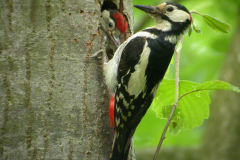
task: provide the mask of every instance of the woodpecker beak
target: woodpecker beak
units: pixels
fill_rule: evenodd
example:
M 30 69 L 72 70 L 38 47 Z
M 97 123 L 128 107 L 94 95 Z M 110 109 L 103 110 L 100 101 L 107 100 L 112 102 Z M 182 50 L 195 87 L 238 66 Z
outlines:
M 115 36 L 114 35 L 111 31 L 107 31 L 107 33 L 109 37 L 116 47 L 119 47 L 121 43 L 120 44 L 120 40 L 119 37 Z
M 135 5 L 133 6 L 143 11 L 152 15 L 157 14 L 161 14 L 162 16 L 162 11 L 157 7 L 153 6 L 141 5 Z
M 115 36 L 114 35 L 111 31 L 107 30 L 104 29 L 101 23 L 100 26 L 101 30 L 105 33 L 114 45 L 118 48 L 120 45 L 121 44 L 120 41 L 119 37 Z

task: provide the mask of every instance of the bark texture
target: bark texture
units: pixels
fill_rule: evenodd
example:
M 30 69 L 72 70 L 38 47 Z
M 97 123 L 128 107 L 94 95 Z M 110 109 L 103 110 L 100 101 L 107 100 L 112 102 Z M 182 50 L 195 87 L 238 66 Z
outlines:
M 95 160 L 100 159 L 108 159 L 111 148 L 113 136 L 113 130 L 109 128 L 108 113 L 108 92 L 104 84 L 101 60 L 91 59 L 87 57 L 100 49 L 104 48 L 104 43 L 99 33 L 99 18 L 101 14 L 100 9 L 102 1 L 90 0 L 24 0 L 1 0 L 0 3 L 0 115 L 0 159 L 91 159 Z M 125 2 L 129 5 L 132 5 L 130 0 Z M 132 12 L 125 11 L 131 16 Z

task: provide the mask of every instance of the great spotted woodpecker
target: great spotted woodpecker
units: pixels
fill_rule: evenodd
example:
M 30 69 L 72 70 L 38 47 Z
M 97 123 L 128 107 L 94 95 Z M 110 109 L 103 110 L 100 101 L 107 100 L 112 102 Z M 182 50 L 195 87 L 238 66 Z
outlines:
M 108 40 L 106 44 L 106 51 L 103 52 L 106 53 L 107 53 L 108 59 L 111 59 L 118 46 L 120 45 L 120 39 L 125 33 L 127 29 L 128 25 L 127 21 L 126 20 L 122 14 L 116 10 L 104 10 L 103 9 L 102 14 L 100 21 L 101 30 L 104 32 L 107 37 Z M 110 90 L 110 94 L 109 109 L 109 117 L 110 127 L 113 127 L 114 129 L 114 105 L 115 101 L 114 97 L 114 93 Z M 103 56 L 106 57 L 106 55 Z
M 188 30 L 192 22 L 192 18 L 188 10 L 182 5 L 175 3 L 165 2 L 167 3 L 162 3 L 155 7 L 153 6 L 135 5 L 135 7 L 151 15 L 156 20 L 156 26 L 147 28 L 138 32 L 129 38 L 119 46 L 115 53 L 113 58 L 104 66 L 104 71 L 106 83 L 110 90 L 115 91 L 114 121 L 115 125 L 115 132 L 112 151 L 110 158 L 112 160 L 127 160 L 131 141 L 131 139 L 136 129 L 142 118 L 151 104 L 155 95 L 168 67 L 174 52 L 175 47 L 178 42 Z

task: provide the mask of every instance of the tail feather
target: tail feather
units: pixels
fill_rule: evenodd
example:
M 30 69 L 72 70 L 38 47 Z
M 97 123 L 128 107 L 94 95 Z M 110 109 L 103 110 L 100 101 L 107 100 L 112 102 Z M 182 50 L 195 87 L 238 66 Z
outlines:
M 115 133 L 114 138 L 112 150 L 112 153 L 110 157 L 110 160 L 128 160 L 129 152 L 131 145 L 132 141 L 132 137 L 135 131 L 135 129 L 130 130 L 125 136 L 122 137 L 124 138 L 117 138 L 117 134 L 118 134 L 117 132 Z
M 115 140 L 114 142 L 112 152 L 111 157 L 110 155 L 110 160 L 128 160 L 128 156 L 131 144 L 128 145 L 128 147 L 127 145 L 125 149 L 120 149 L 120 146 L 118 142 L 117 144 Z

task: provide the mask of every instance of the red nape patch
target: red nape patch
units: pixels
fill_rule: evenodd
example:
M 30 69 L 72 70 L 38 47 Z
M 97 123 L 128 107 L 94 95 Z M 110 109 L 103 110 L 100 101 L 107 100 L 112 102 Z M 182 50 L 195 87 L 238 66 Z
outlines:
M 116 21 L 116 26 L 124 35 L 127 29 L 128 25 L 128 24 L 126 20 L 121 13 L 117 12 L 118 13 L 114 13 L 113 16 Z
M 115 100 L 114 95 L 111 95 L 109 103 L 109 117 L 110 127 L 114 128 L 114 108 Z
M 190 13 L 190 18 L 191 24 L 193 21 L 191 14 Z

